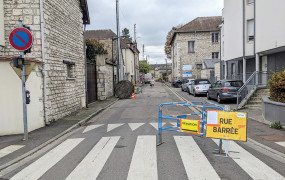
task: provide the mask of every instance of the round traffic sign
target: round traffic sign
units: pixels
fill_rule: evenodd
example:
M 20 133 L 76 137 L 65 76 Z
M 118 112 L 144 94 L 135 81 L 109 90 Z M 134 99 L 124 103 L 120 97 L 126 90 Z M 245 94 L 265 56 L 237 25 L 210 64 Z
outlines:
M 33 42 L 33 38 L 31 32 L 27 29 L 23 27 L 17 27 L 19 28 L 15 28 L 10 34 L 9 37 L 9 41 L 12 47 L 20 51 L 24 51 L 30 48 Z

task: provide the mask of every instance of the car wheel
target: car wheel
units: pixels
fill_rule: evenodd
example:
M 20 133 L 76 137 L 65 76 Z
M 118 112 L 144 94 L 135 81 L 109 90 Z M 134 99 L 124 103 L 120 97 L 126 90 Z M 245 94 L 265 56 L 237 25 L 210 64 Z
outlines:
M 182 87 L 181 88 L 182 93 L 184 91 Z
M 207 99 L 210 100 L 211 100 L 211 99 L 208 92 L 207 93 Z
M 190 95 L 190 92 L 189 87 L 187 90 L 189 95 Z
M 222 103 L 222 101 L 219 94 L 218 94 L 217 98 L 217 102 L 220 103 Z
M 193 96 L 196 97 L 197 95 L 194 89 L 193 91 Z

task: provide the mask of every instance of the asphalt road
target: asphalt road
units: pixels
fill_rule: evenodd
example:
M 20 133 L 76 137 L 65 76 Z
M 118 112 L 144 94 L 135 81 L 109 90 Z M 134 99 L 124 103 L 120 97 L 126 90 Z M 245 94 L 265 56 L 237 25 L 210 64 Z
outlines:
M 194 179 L 284 179 L 285 173 L 283 164 L 252 149 L 233 142 L 230 145 L 233 149 L 229 157 L 225 157 L 217 156 L 214 152 L 218 147 L 215 141 L 209 138 L 202 137 L 186 133 L 163 131 L 163 139 L 164 143 L 160 146 L 156 146 L 158 106 L 161 103 L 181 101 L 168 89 L 170 88 L 158 83 L 152 88 L 148 86 L 144 89 L 143 94 L 136 95 L 136 99 L 121 100 L 90 121 L 87 125 L 76 130 L 67 137 L 60 139 L 57 146 L 52 147 L 40 156 L 14 170 L 3 176 L 3 178 L 20 179 L 100 179 L 108 180 L 143 179 L 179 180 Z M 193 113 L 189 108 L 172 106 L 164 109 L 164 115 L 174 115 L 188 113 Z M 165 126 L 170 125 L 171 121 L 167 120 Z

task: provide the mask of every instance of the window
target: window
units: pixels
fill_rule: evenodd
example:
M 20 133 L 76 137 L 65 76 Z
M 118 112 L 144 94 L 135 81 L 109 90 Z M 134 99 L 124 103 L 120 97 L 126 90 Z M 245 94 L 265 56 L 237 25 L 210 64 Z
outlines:
M 254 0 L 247 0 L 248 5 L 249 4 L 253 4 L 254 2 Z
M 254 41 L 254 20 L 252 19 L 253 20 L 248 20 L 247 23 L 247 30 L 248 38 L 248 42 Z
M 215 43 L 219 42 L 219 33 L 212 33 L 212 42 Z
M 219 52 L 212 52 L 212 59 L 218 59 L 219 57 Z
M 239 87 L 243 86 L 243 82 L 241 81 L 227 81 L 229 82 L 225 82 L 224 85 L 226 87 Z
M 207 80 L 200 80 L 196 82 L 197 86 L 199 84 L 209 84 L 211 83 Z
M 189 54 L 190 52 L 194 52 L 195 50 L 195 41 L 188 41 L 188 50 Z
M 0 0 L 0 46 L 5 46 L 5 41 L 4 26 L 4 11 L 3 0 Z
M 196 64 L 196 68 L 198 69 L 202 69 L 202 64 Z
M 67 70 L 67 79 L 74 79 L 75 77 L 75 63 L 73 62 L 63 60 L 63 63 L 66 64 Z

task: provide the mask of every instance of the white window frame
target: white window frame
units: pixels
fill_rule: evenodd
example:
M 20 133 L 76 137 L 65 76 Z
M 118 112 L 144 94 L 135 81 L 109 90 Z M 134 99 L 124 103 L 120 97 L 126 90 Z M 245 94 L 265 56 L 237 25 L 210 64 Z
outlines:
M 247 0 L 247 4 L 254 4 L 254 0 Z
M 188 53 L 192 53 L 195 52 L 195 41 L 188 41 Z M 192 47 L 189 45 L 192 44 Z
M 5 46 L 5 31 L 4 27 L 5 23 L 4 22 L 4 7 L 3 0 L 0 0 L 0 46 Z
M 219 41 L 219 33 L 212 33 L 212 43 L 218 43 Z
M 212 52 L 212 59 L 218 59 L 219 57 L 219 52 Z M 215 57 L 215 55 L 216 55 L 216 56 Z
M 255 37 L 254 36 L 254 19 L 250 19 L 252 20 L 248 20 L 247 23 L 247 41 L 249 42 L 253 42 Z

